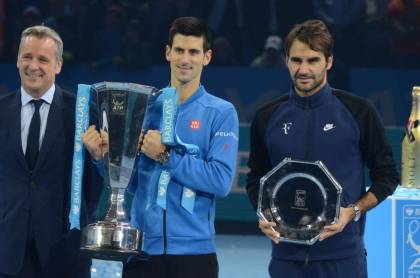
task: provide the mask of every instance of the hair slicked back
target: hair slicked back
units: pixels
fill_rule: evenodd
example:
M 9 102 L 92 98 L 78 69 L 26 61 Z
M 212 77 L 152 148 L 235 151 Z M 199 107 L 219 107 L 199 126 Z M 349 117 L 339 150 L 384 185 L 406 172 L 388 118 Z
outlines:
M 320 20 L 316 20 L 312 19 L 304 22 L 300 24 L 295 25 L 292 29 L 287 36 L 285 40 L 284 47 L 285 55 L 289 56 L 291 46 L 296 39 L 305 44 L 309 46 L 312 50 L 323 53 L 326 59 L 333 55 L 333 51 L 334 41 L 330 32 L 325 24 Z

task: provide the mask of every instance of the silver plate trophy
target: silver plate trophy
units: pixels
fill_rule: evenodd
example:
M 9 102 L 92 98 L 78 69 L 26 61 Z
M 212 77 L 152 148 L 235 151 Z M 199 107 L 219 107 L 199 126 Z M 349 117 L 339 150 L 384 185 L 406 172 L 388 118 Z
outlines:
M 110 189 L 108 209 L 104 219 L 95 223 L 90 224 L 82 230 L 81 249 L 90 253 L 90 257 L 112 260 L 126 260 L 129 256 L 140 254 L 142 232 L 130 226 L 124 206 L 125 194 L 135 166 L 138 142 L 145 114 L 149 96 L 157 92 L 156 88 L 130 83 L 102 82 L 91 86 L 91 90 L 95 91 L 98 110 L 99 123 L 104 135 L 108 137 L 109 151 L 104 154 L 105 178 L 105 183 Z
M 273 221 L 278 225 L 274 228 L 280 235 L 280 241 L 309 245 L 314 244 L 318 239 L 322 231 L 324 226 L 338 221 L 342 188 L 331 174 L 323 163 L 319 161 L 312 162 L 295 160 L 286 158 L 281 162 L 260 180 L 260 184 L 257 215 L 267 221 Z

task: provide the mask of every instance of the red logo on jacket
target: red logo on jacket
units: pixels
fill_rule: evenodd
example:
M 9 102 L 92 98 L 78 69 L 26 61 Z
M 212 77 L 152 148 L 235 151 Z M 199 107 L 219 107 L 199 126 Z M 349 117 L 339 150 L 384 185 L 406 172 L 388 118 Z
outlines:
M 190 124 L 190 128 L 193 129 L 199 129 L 200 127 L 200 121 L 196 120 L 192 120 Z

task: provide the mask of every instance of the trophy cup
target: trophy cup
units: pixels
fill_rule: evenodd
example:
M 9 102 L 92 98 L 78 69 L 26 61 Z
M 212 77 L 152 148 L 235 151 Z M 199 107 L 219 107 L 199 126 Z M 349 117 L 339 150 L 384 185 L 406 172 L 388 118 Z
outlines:
M 323 163 L 319 161 L 313 162 L 302 161 L 286 158 L 260 179 L 260 185 L 257 213 L 261 219 L 268 221 L 274 221 L 277 225 L 273 229 L 280 233 L 280 241 L 288 242 L 307 245 L 312 245 L 317 241 L 322 231 L 324 226 L 338 221 L 342 188 L 331 174 Z
M 140 254 L 142 232 L 135 228 L 131 227 L 126 214 L 124 206 L 125 192 L 131 178 L 136 159 L 138 142 L 141 131 L 149 97 L 157 92 L 156 88 L 130 83 L 101 82 L 91 86 L 91 90 L 96 94 L 99 122 L 102 135 L 107 137 L 109 148 L 108 152 L 104 154 L 105 184 L 110 188 L 109 207 L 103 220 L 88 225 L 82 230 L 81 249 L 94 258 L 110 260 L 125 260 L 132 255 Z

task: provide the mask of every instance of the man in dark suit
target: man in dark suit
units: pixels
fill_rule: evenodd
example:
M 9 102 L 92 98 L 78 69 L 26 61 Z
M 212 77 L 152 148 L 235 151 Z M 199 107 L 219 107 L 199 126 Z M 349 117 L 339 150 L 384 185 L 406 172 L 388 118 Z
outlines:
M 22 277 L 26 278 L 37 277 L 90 277 L 90 259 L 81 257 L 78 253 L 81 232 L 73 230 L 69 232 L 68 214 L 70 205 L 71 171 L 73 153 L 75 106 L 75 96 L 55 86 L 55 76 L 61 72 L 63 44 L 58 34 L 50 28 L 43 26 L 34 26 L 23 31 L 17 61 L 21 82 L 21 89 L 0 99 L 0 277 Z M 85 166 L 83 203 L 81 213 L 81 226 L 86 224 L 99 194 L 96 192 L 100 183 L 100 179 L 94 166 L 88 161 Z

